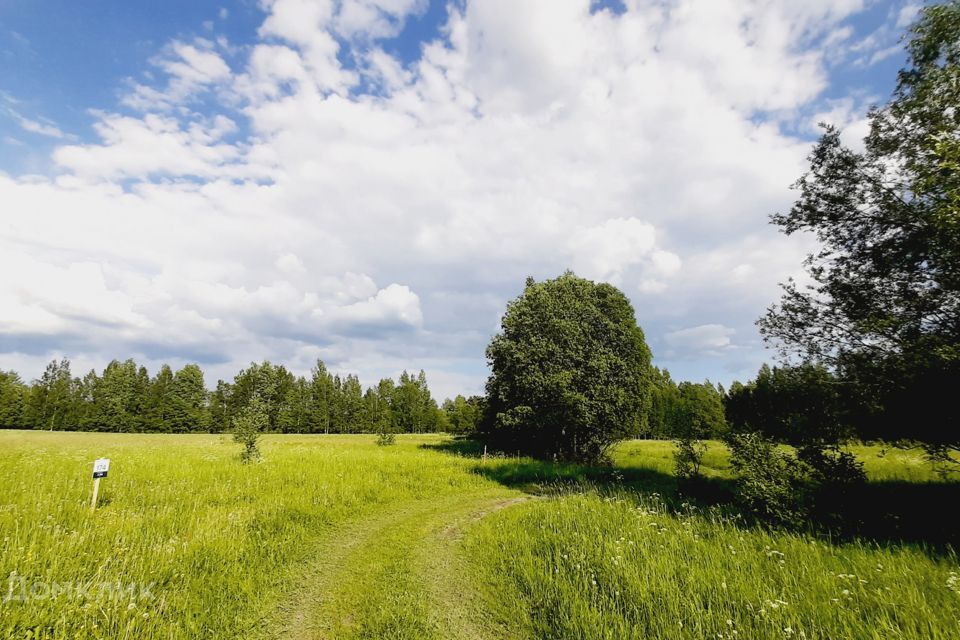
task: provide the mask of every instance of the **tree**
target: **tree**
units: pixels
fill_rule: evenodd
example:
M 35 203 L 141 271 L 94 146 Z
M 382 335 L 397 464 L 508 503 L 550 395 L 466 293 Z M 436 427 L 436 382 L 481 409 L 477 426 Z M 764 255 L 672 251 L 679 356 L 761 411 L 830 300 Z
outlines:
M 499 331 L 485 352 L 492 371 L 487 383 L 487 411 L 483 432 L 496 446 L 537 456 L 589 462 L 600 461 L 612 443 L 637 434 L 642 426 L 648 403 L 650 380 L 650 351 L 637 324 L 633 308 L 626 296 L 612 285 L 593 283 L 568 272 L 555 279 L 537 283 L 529 278 L 522 294 L 509 303 Z
M 144 367 L 138 368 L 132 358 L 122 362 L 114 360 L 107 365 L 99 378 L 92 379 L 91 404 L 87 419 L 92 430 L 115 432 L 134 432 L 142 430 L 144 410 L 147 405 L 149 377 Z
M 731 452 L 731 464 L 737 476 L 737 493 L 749 511 L 776 521 L 797 523 L 814 507 L 841 503 L 848 498 L 847 489 L 865 481 L 862 463 L 840 446 L 854 435 L 852 414 L 857 402 L 846 397 L 847 387 L 825 366 L 807 363 L 795 366 L 777 367 L 762 366 L 755 380 L 746 384 L 734 383 L 725 399 L 726 416 L 731 427 L 726 439 Z M 774 446 L 781 443 L 793 445 L 793 450 L 780 449 Z
M 393 391 L 391 405 L 395 423 L 399 432 L 414 433 L 431 432 L 436 430 L 438 422 L 437 414 L 439 410 L 430 392 L 425 373 L 422 369 L 417 376 L 413 376 L 406 371 L 401 373 L 398 383 Z
M 288 390 L 278 417 L 278 422 L 280 429 L 283 433 L 302 433 L 310 431 L 308 422 L 310 415 L 309 409 L 310 403 L 310 388 L 305 378 L 301 377 L 296 378 Z
M 762 365 L 754 381 L 733 385 L 725 399 L 725 413 L 733 431 L 740 433 L 757 432 L 774 441 L 801 447 L 811 445 L 820 446 L 845 442 L 854 436 L 855 408 L 853 400 L 847 396 L 848 388 L 826 366 L 807 363 L 795 366 L 773 367 Z
M 64 358 L 59 361 L 54 360 L 48 364 L 40 379 L 35 380 L 24 407 L 24 416 L 26 424 L 36 429 L 61 430 L 77 428 L 76 384 L 71 375 L 69 359 Z
M 210 394 L 210 398 L 208 406 L 209 416 L 209 423 L 211 432 L 218 433 L 229 431 L 231 423 L 230 405 L 231 401 L 232 385 L 221 380 L 218 380 L 215 390 Z
M 258 397 L 268 420 L 268 431 L 280 431 L 279 418 L 289 391 L 295 380 L 294 376 L 281 365 L 273 365 L 268 360 L 259 364 L 253 363 L 247 368 L 239 372 L 235 378 L 230 399 L 230 413 L 235 416 L 251 401 L 254 396 Z
M 395 430 L 391 406 L 393 397 L 394 387 L 393 381 L 388 378 L 383 378 L 376 387 L 369 388 L 364 395 L 364 410 L 365 420 L 370 430 L 378 435 L 377 444 L 388 445 L 394 443 Z
M 331 412 L 333 404 L 333 398 L 334 388 L 333 379 L 322 360 L 318 359 L 311 372 L 310 391 L 310 398 L 308 410 L 308 421 L 312 426 L 315 432 L 329 433 L 331 425 Z
M 655 438 L 675 438 L 677 417 L 681 401 L 678 387 L 671 377 L 669 371 L 653 367 L 651 371 L 650 400 L 650 406 L 648 418 L 648 433 Z
M 453 399 L 448 399 L 444 401 L 442 408 L 446 416 L 449 430 L 454 433 L 461 434 L 471 434 L 476 431 L 480 423 L 484 409 L 484 399 L 480 396 L 473 396 L 466 398 L 460 394 Z
M 708 380 L 701 384 L 686 382 L 682 382 L 677 388 L 676 401 L 670 412 L 671 431 L 676 439 L 675 471 L 681 479 L 690 479 L 700 475 L 699 471 L 702 458 L 706 451 L 706 445 L 704 440 L 722 435 L 726 429 L 722 396 L 718 388 L 713 386 Z
M 174 374 L 169 365 L 164 364 L 156 374 L 150 384 L 147 395 L 146 408 L 144 419 L 146 431 L 159 432 L 167 432 L 171 430 L 169 420 L 173 410 L 173 400 Z
M 169 419 L 170 428 L 173 432 L 184 433 L 194 431 L 207 431 L 209 427 L 209 414 L 207 408 L 207 394 L 202 371 L 197 364 L 188 364 L 176 372 L 173 382 L 172 395 L 172 410 Z
M 17 373 L 12 371 L 0 371 L 0 428 L 22 428 L 24 404 L 28 388 Z
M 342 424 L 342 432 L 349 433 L 359 433 L 368 429 L 364 419 L 363 390 L 357 375 L 347 375 L 342 384 L 340 392 Z
M 782 299 L 758 323 L 765 339 L 778 345 L 785 357 L 794 355 L 834 367 L 848 386 L 869 399 L 876 409 L 870 420 L 877 436 L 914 438 L 926 442 L 930 452 L 944 458 L 948 450 L 960 451 L 960 413 L 950 391 L 960 387 L 960 166 L 960 3 L 954 1 L 924 8 L 907 44 L 908 64 L 900 73 L 892 101 L 869 114 L 870 128 L 863 153 L 844 147 L 838 130 L 828 127 L 810 157 L 810 170 L 796 183 L 801 196 L 789 213 L 771 218 L 786 233 L 813 232 L 822 246 L 804 262 L 812 284 L 786 282 Z
M 259 441 L 262 433 L 269 423 L 264 404 L 258 395 L 254 395 L 249 400 L 240 410 L 233 420 L 234 441 L 244 446 L 239 459 L 244 463 L 248 463 L 261 460 L 261 454 L 259 448 Z

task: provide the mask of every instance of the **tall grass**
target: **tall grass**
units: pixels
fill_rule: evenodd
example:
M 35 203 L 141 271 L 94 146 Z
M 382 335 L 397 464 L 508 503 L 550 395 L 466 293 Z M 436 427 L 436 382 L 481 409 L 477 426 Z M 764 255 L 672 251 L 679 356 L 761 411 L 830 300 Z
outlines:
M 319 628 L 322 636 L 380 637 L 633 638 L 960 638 L 960 571 L 952 551 L 902 543 L 834 542 L 821 537 L 766 531 L 714 510 L 668 504 L 654 493 L 674 491 L 670 442 L 628 442 L 614 450 L 615 468 L 602 470 L 513 458 L 478 461 L 475 448 L 434 436 L 402 436 L 392 447 L 378 447 L 373 436 L 267 436 L 263 442 L 264 462 L 243 466 L 230 436 L 0 432 L 0 638 L 231 638 L 270 637 L 272 628 Z M 874 483 L 926 489 L 934 497 L 943 487 L 918 453 L 864 446 L 858 450 Z M 101 487 L 101 508 L 90 513 L 91 465 L 96 457 L 112 458 L 110 474 Z M 719 483 L 730 477 L 725 449 L 711 443 L 702 469 Z M 518 495 L 505 487 L 530 488 L 550 497 L 499 510 Z M 956 504 L 942 504 L 943 518 L 951 517 Z M 564 483 L 550 492 L 543 484 Z
M 863 464 L 868 477 L 871 481 L 899 481 L 917 483 L 939 482 L 944 481 L 919 448 L 903 449 L 888 445 L 874 444 L 855 444 L 847 447 Z M 671 440 L 631 440 L 620 444 L 612 450 L 612 457 L 616 467 L 649 469 L 668 474 L 673 474 L 673 455 L 676 447 Z M 700 471 L 708 477 L 732 478 L 728 450 L 720 441 L 709 441 Z M 960 480 L 955 473 L 952 480 Z
M 0 638 L 241 638 L 253 632 L 261 615 L 271 610 L 286 592 L 289 573 L 311 551 L 311 543 L 342 522 L 371 513 L 389 504 L 466 491 L 492 483 L 466 471 L 463 460 L 422 449 L 417 445 L 437 438 L 405 438 L 395 447 L 376 447 L 373 437 L 266 437 L 263 463 L 243 466 L 237 460 L 238 447 L 225 436 L 126 435 L 0 432 Z M 90 513 L 91 465 L 96 456 L 112 458 L 109 477 L 101 485 L 101 508 Z
M 894 638 L 951 639 L 960 637 L 960 571 L 955 554 L 931 555 L 918 546 L 880 546 L 859 542 L 836 544 L 808 536 L 752 528 L 715 510 L 668 510 L 657 496 L 592 491 L 529 503 L 491 516 L 469 533 L 466 551 L 485 590 L 488 609 L 509 638 L 724 638 L 889 639 Z

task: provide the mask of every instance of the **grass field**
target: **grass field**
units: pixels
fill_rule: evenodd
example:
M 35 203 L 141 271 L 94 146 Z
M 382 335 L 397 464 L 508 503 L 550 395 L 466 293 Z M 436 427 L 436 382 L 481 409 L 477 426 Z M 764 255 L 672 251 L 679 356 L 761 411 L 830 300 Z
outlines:
M 626 442 L 615 451 L 613 470 L 553 466 L 517 458 L 478 460 L 475 447 L 439 436 L 403 436 L 394 447 L 376 447 L 373 436 L 272 436 L 265 439 L 263 464 L 243 466 L 236 459 L 238 448 L 226 436 L 85 434 L 0 431 L 0 573 L 4 578 L 0 617 L 0 638 L 960 638 L 960 569 L 951 547 L 959 483 L 941 481 L 916 453 L 859 446 L 875 491 L 891 505 L 895 526 L 865 527 L 861 536 L 832 540 L 820 535 L 771 532 L 732 517 L 729 511 L 676 498 L 669 442 Z M 98 456 L 113 460 L 98 512 L 90 514 L 90 464 Z M 722 446 L 713 445 L 703 469 L 722 489 L 729 476 Z

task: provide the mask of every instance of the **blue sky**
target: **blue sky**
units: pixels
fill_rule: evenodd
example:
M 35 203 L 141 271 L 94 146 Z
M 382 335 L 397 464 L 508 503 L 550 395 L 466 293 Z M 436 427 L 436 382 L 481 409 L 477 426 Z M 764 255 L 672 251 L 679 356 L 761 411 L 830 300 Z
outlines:
M 742 380 L 768 359 L 752 323 L 777 296 L 777 282 L 796 274 L 810 240 L 782 238 L 766 225 L 766 215 L 787 207 L 820 119 L 842 126 L 854 147 L 865 131 L 865 109 L 887 98 L 904 57 L 898 41 L 919 4 L 864 0 L 737 2 L 733 0 L 425 2 L 421 0 L 281 0 L 257 2 L 55 2 L 15 0 L 0 3 L 0 247 L 7 269 L 0 290 L 0 365 L 35 377 L 49 358 L 68 354 L 80 370 L 133 356 L 152 365 L 200 360 L 212 377 L 227 376 L 252 359 L 271 358 L 304 372 L 318 356 L 336 369 L 359 372 L 366 384 L 405 368 L 425 368 L 439 394 L 480 391 L 486 373 L 483 351 L 507 300 L 519 293 L 525 276 L 551 277 L 567 269 L 620 286 L 632 298 L 658 363 L 684 379 Z

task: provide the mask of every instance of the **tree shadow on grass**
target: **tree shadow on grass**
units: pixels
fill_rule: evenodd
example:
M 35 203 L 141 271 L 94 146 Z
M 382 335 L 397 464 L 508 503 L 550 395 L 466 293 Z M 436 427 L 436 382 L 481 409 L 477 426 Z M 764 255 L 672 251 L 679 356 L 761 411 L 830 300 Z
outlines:
M 817 511 L 806 524 L 809 533 L 840 543 L 856 539 L 881 545 L 908 543 L 918 544 L 934 555 L 953 554 L 960 546 L 960 527 L 953 512 L 960 501 L 960 481 L 931 482 L 877 481 L 821 497 Z M 701 478 L 694 482 L 679 482 L 675 476 L 652 468 L 629 466 L 593 466 L 535 460 L 530 458 L 493 455 L 484 460 L 482 442 L 459 438 L 444 443 L 420 445 L 424 448 L 475 459 L 470 471 L 511 488 L 538 495 L 560 495 L 564 493 L 596 490 L 602 493 L 627 491 L 640 495 L 657 495 L 669 511 L 684 511 L 690 503 L 702 508 L 713 507 L 737 513 L 735 482 L 731 478 L 713 477 Z M 765 523 L 744 516 L 741 521 L 745 527 L 767 527 Z
M 960 482 L 935 482 L 875 481 L 849 489 L 842 495 L 829 496 L 825 503 L 815 516 L 815 522 L 820 529 L 838 534 L 843 538 L 857 537 L 881 544 L 906 542 L 924 545 L 939 553 L 953 553 L 960 548 L 960 522 L 954 512 L 956 505 L 960 504 Z
M 694 483 L 679 483 L 675 476 L 650 468 L 612 465 L 600 466 L 546 461 L 520 456 L 508 456 L 501 453 L 492 453 L 484 460 L 484 447 L 482 443 L 464 438 L 457 438 L 446 442 L 421 444 L 421 448 L 447 453 L 477 460 L 471 471 L 511 488 L 538 495 L 562 493 L 566 491 L 581 491 L 587 486 L 600 490 L 625 490 L 648 494 L 656 494 L 669 503 L 676 499 L 678 503 L 694 501 L 706 505 L 727 503 L 733 499 L 733 482 L 725 478 L 703 478 Z

